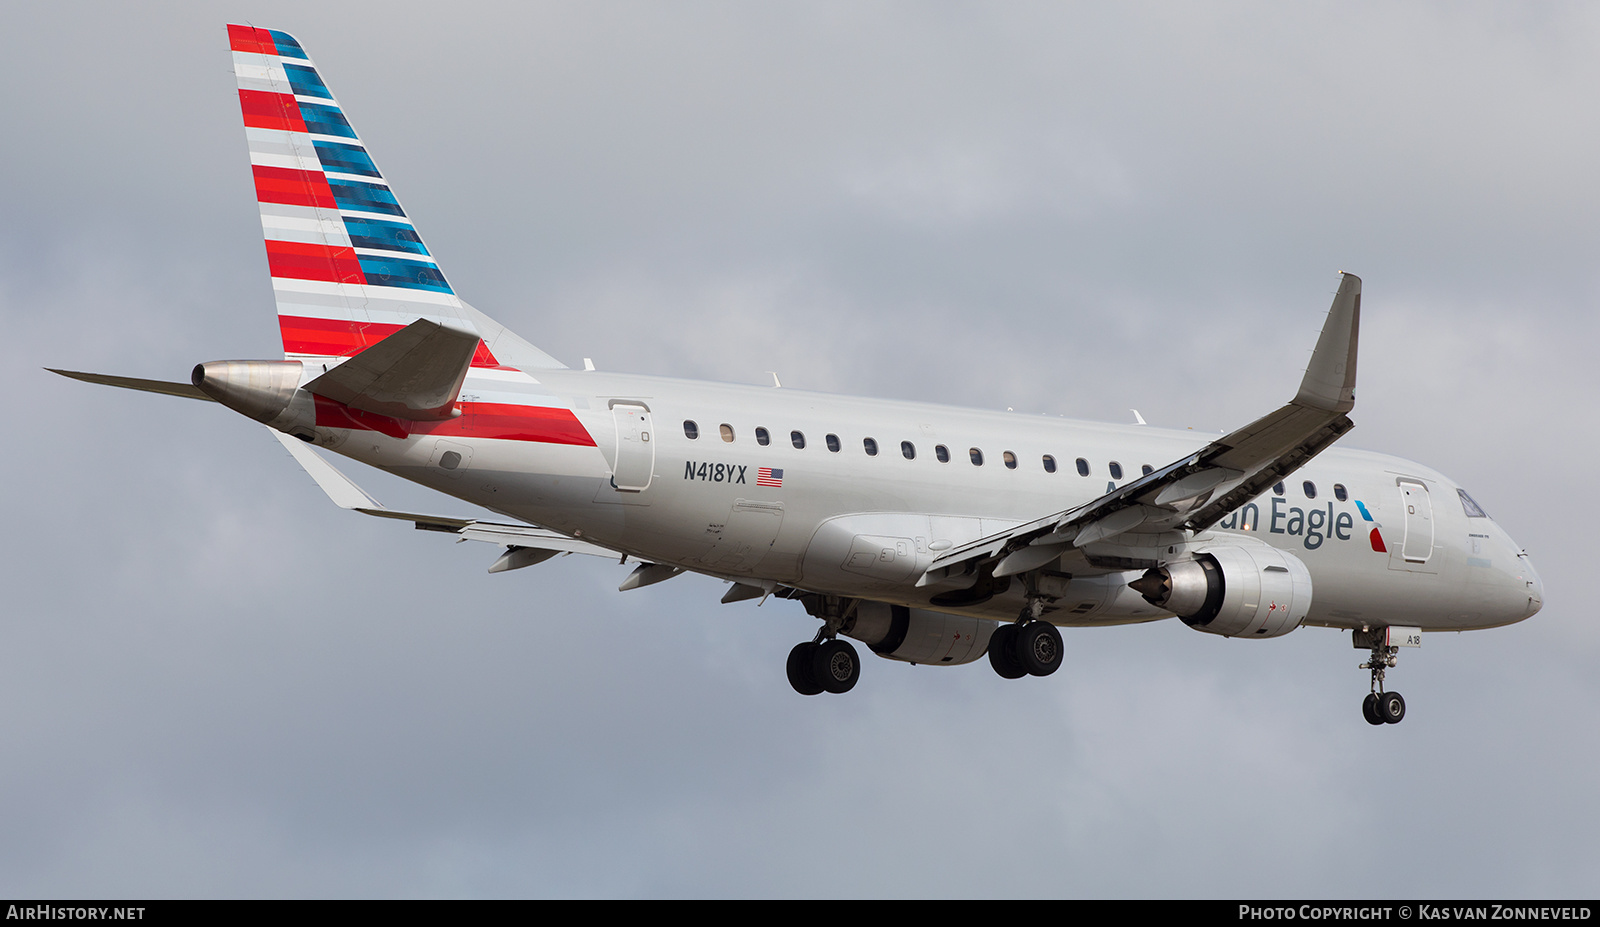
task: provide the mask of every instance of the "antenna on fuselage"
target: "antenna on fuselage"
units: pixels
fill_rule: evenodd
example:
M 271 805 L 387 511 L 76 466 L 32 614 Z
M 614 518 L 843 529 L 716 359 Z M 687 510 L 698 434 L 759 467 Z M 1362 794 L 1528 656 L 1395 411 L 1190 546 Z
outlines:
M 767 371 L 773 378 L 775 388 L 782 388 L 777 372 L 773 371 Z

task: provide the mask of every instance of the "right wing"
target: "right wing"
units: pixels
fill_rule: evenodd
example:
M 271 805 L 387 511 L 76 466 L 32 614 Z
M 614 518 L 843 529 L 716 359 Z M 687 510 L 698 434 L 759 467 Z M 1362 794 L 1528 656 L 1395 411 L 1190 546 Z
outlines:
M 974 582 L 986 568 L 996 577 L 1025 573 L 1054 561 L 1064 553 L 1133 532 L 1200 532 L 1215 524 L 1229 512 L 1291 474 L 1354 427 L 1347 413 L 1353 409 L 1359 324 L 1361 280 L 1345 273 L 1297 394 L 1288 404 L 1217 440 L 1198 451 L 1074 509 L 1059 512 L 954 549 L 934 560 L 918 582 L 919 587 L 953 583 L 970 576 Z

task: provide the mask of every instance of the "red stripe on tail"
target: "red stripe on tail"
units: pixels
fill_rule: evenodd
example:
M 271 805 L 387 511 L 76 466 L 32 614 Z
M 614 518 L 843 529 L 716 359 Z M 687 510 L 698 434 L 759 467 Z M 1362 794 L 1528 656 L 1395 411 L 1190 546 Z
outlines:
M 229 24 L 227 28 L 232 51 L 272 55 L 278 54 L 273 38 L 268 30 L 239 25 Z
M 404 327 L 398 324 L 365 322 L 279 315 L 280 329 L 285 353 L 336 357 L 354 355 Z M 485 343 L 480 340 L 471 363 L 473 367 L 499 367 L 499 363 Z
M 278 94 L 266 91 L 240 89 L 239 94 L 244 122 L 247 127 L 282 130 L 304 133 L 308 130 L 300 114 L 299 107 L 292 94 Z
M 336 209 L 337 204 L 324 173 L 256 165 L 252 168 L 259 202 Z
M 360 264 L 352 248 L 327 246 L 307 243 L 278 241 L 269 239 L 265 242 L 268 255 L 271 276 L 275 277 L 357 284 L 366 283 Z

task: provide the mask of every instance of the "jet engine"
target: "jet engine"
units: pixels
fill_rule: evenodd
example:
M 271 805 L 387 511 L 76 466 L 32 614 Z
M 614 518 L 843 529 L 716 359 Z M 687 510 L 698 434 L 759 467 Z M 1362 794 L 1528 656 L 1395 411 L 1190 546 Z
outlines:
M 1263 545 L 1214 547 L 1201 552 L 1193 559 L 1171 563 L 1147 571 L 1140 579 L 1128 584 L 1152 604 L 1178 615 L 1183 622 L 1196 630 L 1228 637 L 1278 637 L 1296 629 L 1308 613 L 1312 594 L 1311 578 L 1303 562 L 1290 553 Z
M 853 622 L 840 632 L 864 643 L 881 657 L 918 664 L 951 665 L 971 662 L 985 656 L 991 634 L 999 626 L 995 621 L 863 600 L 857 606 Z

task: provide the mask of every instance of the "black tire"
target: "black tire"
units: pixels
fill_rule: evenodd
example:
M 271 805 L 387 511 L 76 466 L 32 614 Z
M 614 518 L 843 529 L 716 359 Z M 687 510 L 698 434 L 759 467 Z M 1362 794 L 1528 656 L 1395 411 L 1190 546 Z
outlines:
M 1370 693 L 1363 701 L 1362 710 L 1363 716 L 1368 723 L 1375 726 L 1385 724 L 1384 719 L 1378 714 L 1378 697 L 1376 693 Z
M 1008 679 L 1016 679 L 1027 675 L 1027 671 L 1016 658 L 1014 644 L 1017 625 L 1007 623 L 995 630 L 990 639 L 988 647 L 988 655 L 992 667 L 999 676 Z
M 814 651 L 817 645 L 811 642 L 803 642 L 792 648 L 787 661 L 787 673 L 790 684 L 798 694 L 809 696 L 819 694 L 823 691 L 823 687 L 815 678 L 813 673 Z
M 1036 676 L 1049 676 L 1060 667 L 1063 657 L 1063 643 L 1059 632 L 1053 624 L 1045 621 L 1033 621 L 1018 628 L 1013 648 L 1016 660 L 1030 674 Z
M 856 650 L 847 642 L 835 639 L 816 644 L 811 666 L 813 677 L 824 691 L 835 694 L 842 694 L 851 690 L 859 679 L 860 663 Z
M 1386 692 L 1379 696 L 1377 704 L 1377 712 L 1384 722 L 1390 724 L 1396 724 L 1403 720 L 1406 712 L 1405 701 L 1398 692 Z

